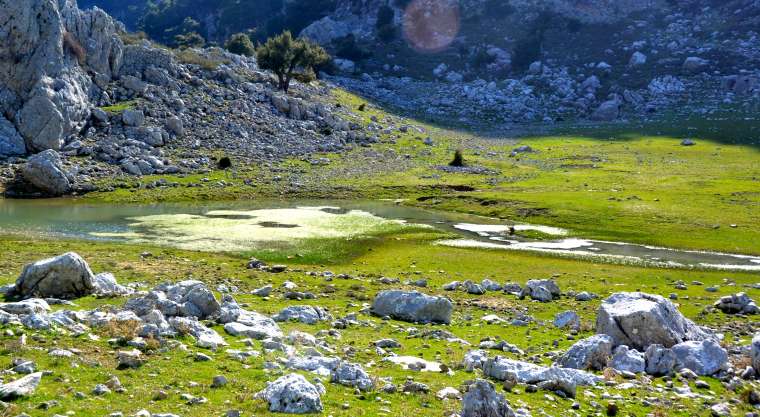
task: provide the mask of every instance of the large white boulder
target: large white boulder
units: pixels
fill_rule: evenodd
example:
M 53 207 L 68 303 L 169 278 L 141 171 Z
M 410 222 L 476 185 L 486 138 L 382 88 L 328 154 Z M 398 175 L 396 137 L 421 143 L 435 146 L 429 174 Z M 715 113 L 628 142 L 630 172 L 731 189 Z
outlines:
M 750 352 L 752 365 L 755 370 L 756 374 L 760 374 L 760 333 L 757 333 L 753 338 L 751 344 Z
M 415 291 L 390 290 L 381 292 L 376 296 L 371 309 L 372 313 L 379 316 L 387 316 L 399 320 L 411 322 L 428 323 L 450 323 L 453 309 L 453 305 L 451 301 L 444 297 L 432 296 Z
M 596 330 L 598 334 L 605 334 L 611 336 L 613 340 L 613 346 L 625 345 L 635 349 L 643 351 L 653 344 L 658 344 L 669 347 L 685 341 L 694 340 L 698 341 L 712 338 L 709 334 L 690 320 L 686 319 L 670 301 L 658 295 L 654 295 L 638 292 L 631 293 L 617 293 L 604 300 L 597 313 Z
M 29 158 L 29 160 L 22 167 L 20 173 L 25 181 L 47 194 L 51 196 L 60 196 L 68 193 L 72 191 L 73 179 L 63 165 L 59 154 L 53 150 L 47 150 Z
M 24 298 L 33 297 L 74 298 L 89 295 L 95 292 L 94 275 L 86 261 L 76 253 L 70 252 L 59 256 L 39 261 L 26 265 L 16 282 L 14 292 Z

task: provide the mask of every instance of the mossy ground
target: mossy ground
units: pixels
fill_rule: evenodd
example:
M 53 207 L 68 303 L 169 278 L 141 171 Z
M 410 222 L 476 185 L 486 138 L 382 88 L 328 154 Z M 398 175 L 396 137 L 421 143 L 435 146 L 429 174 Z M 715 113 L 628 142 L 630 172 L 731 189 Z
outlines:
M 579 236 L 687 248 L 760 254 L 760 153 L 757 146 L 692 135 L 697 146 L 680 147 L 681 135 L 564 134 L 533 137 L 494 139 L 398 119 L 370 104 L 364 112 L 356 110 L 363 100 L 342 91 L 335 98 L 367 124 L 371 117 L 425 128 L 380 136 L 381 143 L 342 154 L 320 155 L 330 159 L 329 165 L 313 165 L 306 160 L 284 160 L 276 170 L 239 165 L 234 172 L 219 171 L 179 177 L 119 178 L 104 180 L 100 186 L 116 186 L 115 191 L 95 193 L 71 202 L 139 202 L 321 197 L 338 198 L 397 199 L 403 204 L 562 227 Z M 427 292 L 438 293 L 445 282 L 468 279 L 524 282 L 532 278 L 555 277 L 563 291 L 590 291 L 604 297 L 614 292 L 639 290 L 666 296 L 676 292 L 681 312 L 703 325 L 722 326 L 728 321 L 757 325 L 759 318 L 738 318 L 704 310 L 720 296 L 743 291 L 760 300 L 760 290 L 744 287 L 760 280 L 759 274 L 640 268 L 557 258 L 526 253 L 433 246 L 431 233 L 379 235 L 369 240 L 342 242 L 304 258 L 295 253 L 255 253 L 270 261 L 288 263 L 290 272 L 276 274 L 247 270 L 242 254 L 201 253 L 163 247 L 17 237 L 0 237 L 0 283 L 13 282 L 25 263 L 73 250 L 85 257 L 96 271 L 112 271 L 121 282 L 141 282 L 147 289 L 161 282 L 195 278 L 214 288 L 220 283 L 239 287 L 238 300 L 252 310 L 269 315 L 290 304 L 319 304 L 338 316 L 357 311 L 387 286 L 376 282 L 382 276 L 429 280 Z M 191 351 L 152 352 L 147 365 L 137 370 L 115 371 L 114 349 L 103 334 L 100 341 L 87 341 L 63 335 L 29 333 L 29 346 L 22 348 L 13 343 L 22 329 L 14 329 L 15 336 L 4 334 L 0 366 L 7 368 L 13 357 L 35 359 L 41 369 L 50 370 L 34 397 L 15 401 L 10 415 L 23 411 L 33 415 L 75 412 L 76 416 L 102 416 L 118 410 L 128 414 L 143 408 L 194 417 L 222 415 L 227 409 L 241 409 L 244 415 L 267 415 L 266 404 L 251 397 L 279 374 L 263 370 L 264 355 L 244 364 L 229 359 L 223 351 L 210 352 L 213 362 L 194 363 Z M 396 353 L 417 356 L 455 366 L 470 348 L 441 341 L 407 338 L 405 331 L 411 324 L 361 316 L 374 322 L 377 327 L 353 327 L 342 331 L 342 339 L 330 341 L 341 357 L 364 364 L 374 362 L 368 370 L 374 377 L 391 377 L 399 385 L 409 376 L 430 386 L 431 394 L 417 395 L 371 393 L 357 396 L 353 389 L 326 383 L 325 415 L 341 416 L 412 415 L 439 416 L 459 408 L 458 402 L 436 400 L 434 392 L 478 376 L 457 370 L 453 376 L 407 371 L 380 361 L 370 343 L 385 336 L 398 339 L 404 347 Z M 578 339 L 591 334 L 599 300 L 583 303 L 568 299 L 542 304 L 495 292 L 480 297 L 448 292 L 457 305 L 451 326 L 441 326 L 476 346 L 484 337 L 499 337 L 534 355 L 567 348 L 574 342 L 550 323 L 556 313 L 575 309 L 585 322 Z M 592 403 L 606 404 L 603 393 L 624 395 L 619 415 L 709 415 L 707 401 L 678 398 L 658 379 L 644 388 L 622 391 L 616 386 L 579 390 L 580 415 L 596 413 Z M 536 414 L 566 415 L 573 401 L 519 389 L 505 395 L 516 406 L 528 406 Z M 277 289 L 286 279 L 297 283 L 300 290 L 315 292 L 320 298 L 301 302 L 283 300 L 280 289 L 267 301 L 248 295 L 252 289 L 272 283 Z M 463 149 L 467 164 L 489 170 L 482 174 L 448 172 L 435 167 L 446 165 L 456 149 Z M 479 318 L 492 312 L 509 320 L 525 313 L 540 321 L 525 327 L 484 324 Z M 126 394 L 89 395 L 95 384 L 106 382 L 111 375 L 117 375 L 128 390 Z M 82 349 L 85 360 L 51 360 L 45 352 L 53 346 Z M 693 390 L 711 396 L 716 402 L 740 397 L 709 377 L 711 390 Z M 76 308 L 91 308 L 124 300 L 78 299 Z M 356 278 L 327 280 L 305 273 L 327 271 L 350 274 Z M 313 325 L 283 324 L 285 332 L 296 329 L 314 333 L 330 324 Z M 210 399 L 206 404 L 190 406 L 180 399 L 182 392 Z M 209 388 L 212 376 L 225 375 L 232 383 L 221 389 Z M 511 150 L 522 143 L 535 151 L 510 157 Z M 640 400 L 648 396 L 663 399 L 656 406 L 645 407 Z M 60 404 L 44 412 L 36 408 L 47 399 Z M 179 186 L 144 187 L 161 178 Z M 734 405 L 737 415 L 743 415 L 750 407 L 741 403 Z M 244 348 L 240 340 L 229 337 L 230 348 Z M 159 389 L 169 392 L 169 399 L 154 400 Z M 675 290 L 674 283 L 681 280 L 689 284 L 687 290 Z M 741 344 L 749 343 L 750 334 L 739 334 Z M 717 293 L 706 292 L 706 286 L 720 286 Z M 87 398 L 77 399 L 75 391 L 87 392 Z M 422 143 L 429 135 L 434 146 Z M 147 250 L 154 256 L 140 257 Z

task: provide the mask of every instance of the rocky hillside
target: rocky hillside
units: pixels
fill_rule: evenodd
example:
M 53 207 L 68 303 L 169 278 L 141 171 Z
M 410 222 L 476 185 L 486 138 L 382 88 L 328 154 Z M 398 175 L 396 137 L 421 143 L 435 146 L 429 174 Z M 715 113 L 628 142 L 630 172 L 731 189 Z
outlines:
M 760 23 L 760 5 L 754 0 L 670 0 L 628 1 L 592 0 L 450 0 L 446 1 L 408 0 L 343 0 L 312 2 L 292 1 L 267 3 L 267 13 L 244 2 L 233 2 L 241 8 L 234 13 L 227 2 L 202 3 L 192 8 L 179 1 L 146 13 L 138 25 L 160 41 L 173 42 L 166 35 L 194 29 L 211 42 L 221 43 L 233 32 L 250 31 L 257 40 L 287 28 L 322 43 L 336 56 L 337 83 L 381 102 L 431 120 L 479 127 L 528 122 L 547 123 L 570 120 L 612 121 L 622 118 L 650 118 L 674 111 L 685 114 L 704 113 L 725 107 L 751 114 L 756 109 L 760 78 L 760 37 L 756 31 Z M 89 0 L 118 12 L 124 7 L 104 0 Z M 182 28 L 187 16 L 199 24 Z M 235 21 L 229 16 L 246 17 Z
M 92 178 L 115 175 L 139 175 L 204 171 L 214 165 L 213 156 L 226 156 L 238 161 L 263 161 L 324 151 L 339 151 L 352 143 L 369 140 L 343 120 L 329 103 L 328 89 L 298 84 L 287 98 L 276 92 L 270 74 L 258 70 L 255 61 L 216 49 L 172 51 L 138 39 L 126 33 L 121 25 L 100 9 L 80 10 L 75 1 L 26 0 L 19 2 L 3 2 L 2 9 L 7 18 L 0 19 L 0 37 L 5 40 L 0 51 L 0 107 L 0 157 L 8 158 L 1 164 L 10 195 L 40 193 L 58 195 L 91 190 L 88 184 Z
M 529 1 L 491 2 L 473 0 L 431 5 L 422 1 L 412 2 L 405 8 L 368 2 L 362 7 L 350 7 L 357 2 L 342 2 L 336 12 L 305 29 L 302 33 L 334 48 L 343 77 L 337 80 L 340 84 L 398 108 L 437 121 L 456 121 L 460 124 L 474 125 L 577 120 L 611 121 L 626 117 L 647 118 L 673 110 L 685 114 L 710 112 L 725 106 L 751 114 L 756 109 L 760 84 L 760 39 L 756 30 L 760 12 L 757 2 L 667 1 L 632 2 L 574 1 L 533 2 Z M 381 13 L 392 17 L 384 27 L 377 19 Z

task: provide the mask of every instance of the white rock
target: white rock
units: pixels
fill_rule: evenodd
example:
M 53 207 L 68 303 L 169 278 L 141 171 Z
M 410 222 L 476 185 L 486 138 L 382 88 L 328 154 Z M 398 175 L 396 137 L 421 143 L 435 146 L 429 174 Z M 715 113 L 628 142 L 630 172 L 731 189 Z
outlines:
M 611 355 L 612 345 L 613 341 L 611 337 L 603 334 L 598 334 L 576 342 L 564 355 L 559 358 L 558 363 L 561 367 L 585 370 L 589 369 L 596 370 L 601 370 L 605 368 Z
M 646 365 L 644 354 L 641 352 L 631 349 L 624 345 L 620 345 L 614 350 L 612 358 L 607 366 L 619 371 L 625 371 L 635 373 L 640 373 L 645 371 Z
M 676 369 L 686 368 L 692 370 L 698 375 L 709 376 L 728 368 L 728 353 L 715 340 L 705 340 L 703 341 L 688 341 L 673 346 L 672 350 L 676 358 Z
M 26 265 L 16 282 L 14 291 L 22 297 L 34 296 L 60 298 L 76 298 L 94 293 L 96 289 L 94 281 L 94 276 L 88 264 L 76 253 L 70 252 L 59 256 L 39 261 Z
M 510 407 L 503 395 L 497 393 L 492 385 L 489 381 L 478 379 L 469 387 L 463 398 L 462 405 L 461 417 L 514 417 L 515 413 Z
M 450 323 L 453 305 L 447 298 L 426 295 L 416 291 L 389 290 L 380 292 L 376 297 L 371 308 L 372 313 L 379 316 L 387 316 L 399 320 L 411 322 L 430 323 Z
M 625 345 L 638 350 L 645 350 L 649 345 L 658 344 L 669 347 L 687 340 L 704 340 L 711 336 L 689 320 L 685 318 L 671 302 L 660 296 L 636 292 L 637 293 L 615 293 L 604 301 L 597 312 L 596 331 L 600 334 L 606 334 L 612 337 L 614 346 Z
M 19 397 L 26 397 L 32 395 L 37 388 L 41 380 L 43 373 L 41 372 L 37 372 L 25 376 L 14 381 L 3 384 L 0 384 L 0 400 L 7 400 Z
M 320 413 L 323 409 L 321 398 L 322 390 L 309 382 L 301 375 L 293 373 L 288 375 L 283 376 L 274 381 L 269 383 L 266 389 L 256 394 L 256 398 L 265 399 L 269 404 L 269 411 L 294 414 Z

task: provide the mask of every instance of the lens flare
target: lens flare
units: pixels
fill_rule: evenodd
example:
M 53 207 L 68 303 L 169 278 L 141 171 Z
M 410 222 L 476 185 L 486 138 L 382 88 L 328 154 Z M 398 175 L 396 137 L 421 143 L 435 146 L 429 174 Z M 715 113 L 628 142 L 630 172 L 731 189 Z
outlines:
M 458 2 L 451 0 L 414 0 L 405 10 L 403 22 L 403 30 L 406 41 L 416 50 L 427 53 L 438 52 L 448 47 L 456 37 L 460 29 L 460 14 Z

